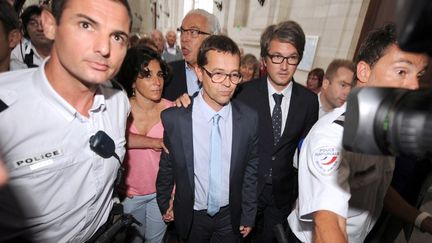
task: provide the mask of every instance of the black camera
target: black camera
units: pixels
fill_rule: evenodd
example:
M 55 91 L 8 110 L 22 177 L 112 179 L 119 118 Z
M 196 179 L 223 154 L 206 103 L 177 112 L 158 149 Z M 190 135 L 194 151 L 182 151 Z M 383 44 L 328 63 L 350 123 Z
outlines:
M 357 88 L 352 91 L 347 100 L 346 118 L 344 124 L 343 147 L 350 151 L 369 154 L 400 155 L 414 155 L 420 157 L 431 157 L 432 147 L 432 89 L 412 91 L 402 89 L 380 88 Z M 398 43 L 404 51 L 428 53 L 432 57 L 432 32 L 430 32 L 432 25 L 432 2 L 428 0 L 398 0 L 397 13 L 398 19 L 397 23 Z
M 356 152 L 369 154 L 400 155 L 414 155 L 420 157 L 426 156 L 432 152 L 432 90 L 423 90 L 413 91 L 401 89 L 383 88 L 357 88 L 353 90 L 348 99 L 344 128 L 343 144 L 345 149 Z

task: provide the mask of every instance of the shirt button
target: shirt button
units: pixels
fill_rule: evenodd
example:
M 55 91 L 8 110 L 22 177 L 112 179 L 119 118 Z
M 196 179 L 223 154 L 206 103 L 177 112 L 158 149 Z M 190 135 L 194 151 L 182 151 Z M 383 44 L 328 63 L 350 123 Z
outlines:
M 276 160 L 276 156 L 272 156 L 271 159 L 272 161 Z

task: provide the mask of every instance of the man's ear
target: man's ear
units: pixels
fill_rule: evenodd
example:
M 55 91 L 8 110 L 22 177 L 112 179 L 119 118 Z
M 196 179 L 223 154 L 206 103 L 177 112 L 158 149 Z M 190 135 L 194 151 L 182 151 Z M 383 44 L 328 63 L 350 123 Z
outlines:
M 48 39 L 53 40 L 55 39 L 55 37 L 57 25 L 55 18 L 49 10 L 44 9 L 41 14 L 41 20 L 43 28 L 44 34 Z
M 195 72 L 197 76 L 198 80 L 198 82 L 202 82 L 203 78 L 202 80 L 203 76 L 203 72 L 202 70 L 199 66 L 195 66 Z
M 329 79 L 325 78 L 324 77 L 322 84 L 322 89 L 327 89 L 330 84 L 330 83 Z
M 8 45 L 10 49 L 13 49 L 20 41 L 22 37 L 21 32 L 20 33 L 19 29 L 15 29 L 11 31 L 8 36 Z
M 369 79 L 369 77 L 371 73 L 371 68 L 369 64 L 363 61 L 360 61 L 357 65 L 357 73 L 356 73 L 358 81 L 358 85 L 362 85 L 366 84 Z

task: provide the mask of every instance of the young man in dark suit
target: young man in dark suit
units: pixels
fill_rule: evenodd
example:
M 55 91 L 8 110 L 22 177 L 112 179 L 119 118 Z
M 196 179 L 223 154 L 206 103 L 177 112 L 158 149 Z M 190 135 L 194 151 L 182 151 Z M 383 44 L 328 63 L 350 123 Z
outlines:
M 246 237 L 254 225 L 257 207 L 257 194 L 258 140 L 257 136 L 258 122 L 258 116 L 253 110 L 240 102 L 230 101 L 237 85 L 241 81 L 240 66 L 240 52 L 236 44 L 232 40 L 225 36 L 214 35 L 209 37 L 202 43 L 197 56 L 197 66 L 195 70 L 199 79 L 202 83 L 202 88 L 193 100 L 193 104 L 186 108 L 171 108 L 164 111 L 161 116 L 164 127 L 164 142 L 170 153 L 163 152 L 161 156 L 160 167 L 157 179 L 157 198 L 159 206 L 165 220 L 170 221 L 175 219 L 175 225 L 181 239 L 187 242 L 240 242 L 242 237 Z M 170 201 L 174 184 L 176 186 L 173 207 Z
M 181 48 L 184 60 L 177 61 L 170 63 L 172 70 L 173 76 L 171 80 L 164 85 L 163 98 L 174 101 L 176 99 L 181 95 L 187 93 L 191 96 L 199 90 L 199 85 L 195 69 L 197 65 L 197 56 L 198 50 L 202 42 L 207 38 L 212 35 L 220 33 L 220 26 L 216 16 L 213 15 L 202 9 L 193 9 L 184 18 L 181 26 L 177 29 L 180 33 L 180 38 Z
M 305 36 L 300 26 L 295 21 L 286 21 L 266 28 L 261 37 L 261 57 L 267 69 L 268 75 L 244 84 L 235 99 L 242 101 L 258 112 L 259 116 L 259 157 L 260 161 L 258 169 L 258 196 L 257 241 L 267 243 L 276 242 L 273 231 L 274 226 L 278 224 L 287 225 L 287 217 L 291 211 L 297 196 L 297 173 L 293 165 L 293 158 L 295 150 L 300 141 L 304 138 L 317 119 L 318 113 L 318 103 L 316 95 L 294 81 L 293 76 L 303 55 L 305 40 Z

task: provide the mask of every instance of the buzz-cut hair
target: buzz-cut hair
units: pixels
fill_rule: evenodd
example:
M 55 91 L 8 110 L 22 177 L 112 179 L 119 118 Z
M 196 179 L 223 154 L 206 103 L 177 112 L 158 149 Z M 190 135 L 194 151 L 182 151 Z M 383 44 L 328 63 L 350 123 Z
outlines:
M 338 69 L 341 68 L 345 68 L 355 73 L 355 67 L 354 62 L 350 61 L 352 60 L 340 59 L 334 59 L 329 65 L 325 73 L 325 78 L 329 80 L 331 82 L 334 77 L 335 76 Z

